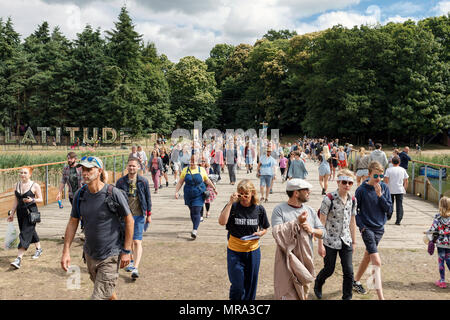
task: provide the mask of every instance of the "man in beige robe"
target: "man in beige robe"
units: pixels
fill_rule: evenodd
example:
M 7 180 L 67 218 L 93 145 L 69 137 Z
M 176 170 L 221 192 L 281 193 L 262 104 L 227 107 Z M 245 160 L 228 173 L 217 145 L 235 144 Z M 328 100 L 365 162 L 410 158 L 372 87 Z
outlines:
M 324 228 L 317 215 L 312 208 L 304 204 L 309 200 L 309 195 L 312 185 L 302 179 L 292 179 L 287 182 L 286 191 L 289 197 L 288 201 L 280 204 L 275 207 L 272 214 L 272 233 L 277 244 L 274 272 L 274 298 L 284 300 L 307 300 L 310 286 L 315 278 L 315 274 L 313 260 L 313 236 L 319 238 L 323 238 L 325 234 Z

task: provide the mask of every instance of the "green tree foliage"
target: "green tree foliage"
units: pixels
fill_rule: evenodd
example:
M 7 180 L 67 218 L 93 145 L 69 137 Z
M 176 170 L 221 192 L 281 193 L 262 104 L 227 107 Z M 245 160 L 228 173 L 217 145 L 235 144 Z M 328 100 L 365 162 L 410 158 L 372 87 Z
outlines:
M 60 127 L 64 126 L 130 128 L 132 134 L 137 136 L 152 132 L 168 134 L 177 127 L 192 128 L 195 120 L 202 120 L 204 128 L 258 128 L 263 121 L 285 133 L 305 133 L 312 136 L 347 137 L 363 144 L 367 138 L 402 141 L 424 139 L 449 129 L 450 121 L 450 15 L 384 25 L 355 27 L 350 29 L 339 25 L 319 32 L 301 35 L 289 30 L 270 30 L 254 44 L 241 44 L 236 46 L 224 43 L 215 45 L 205 62 L 190 56 L 182 58 L 178 63 L 171 62 L 165 54 L 159 54 L 154 42 L 143 43 L 143 36 L 137 33 L 127 9 L 123 6 L 112 30 L 106 31 L 106 37 L 89 25 L 71 42 L 56 27 L 51 31 L 47 21 L 40 24 L 33 33 L 22 39 L 14 29 L 11 19 L 0 20 L 0 129 L 8 126 L 18 131 L 21 125 Z
M 216 83 L 212 72 L 208 72 L 206 63 L 192 56 L 188 56 L 183 58 L 168 71 L 168 81 L 171 91 L 171 97 L 172 111 L 176 118 L 176 126 L 182 128 L 193 128 L 194 121 L 202 121 L 205 128 L 215 128 L 220 115 L 220 111 L 217 107 L 216 101 L 218 96 L 218 91 L 216 87 Z

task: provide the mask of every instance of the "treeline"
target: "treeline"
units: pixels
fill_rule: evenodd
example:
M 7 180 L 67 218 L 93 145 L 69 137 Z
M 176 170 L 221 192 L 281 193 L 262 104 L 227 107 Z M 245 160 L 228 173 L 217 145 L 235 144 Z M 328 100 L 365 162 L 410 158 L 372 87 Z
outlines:
M 50 32 L 47 21 L 41 24 L 35 32 L 22 41 L 11 20 L 0 20 L 0 126 L 9 126 L 17 133 L 21 125 L 26 124 L 32 127 L 100 127 L 127 128 L 133 134 L 138 136 L 153 132 L 168 134 L 177 127 L 191 129 L 195 120 L 203 120 L 203 128 L 261 128 L 260 122 L 268 122 L 270 128 L 279 128 L 282 133 L 307 134 L 311 136 L 345 137 L 365 141 L 366 137 L 388 140 L 395 137 L 397 141 L 433 136 L 449 129 L 450 119 L 450 53 L 449 48 L 450 16 L 428 18 L 418 22 L 390 23 L 384 26 L 345 28 L 339 25 L 321 32 L 301 35 L 285 30 L 271 30 L 253 45 L 243 44 L 237 46 L 219 44 L 212 48 L 209 58 L 204 61 L 188 56 L 173 64 L 164 54 L 158 54 L 154 43 L 144 43 L 141 36 L 137 33 L 126 8 L 122 8 L 114 29 L 106 32 L 105 37 L 88 25 L 73 41 L 68 40 L 57 27 Z

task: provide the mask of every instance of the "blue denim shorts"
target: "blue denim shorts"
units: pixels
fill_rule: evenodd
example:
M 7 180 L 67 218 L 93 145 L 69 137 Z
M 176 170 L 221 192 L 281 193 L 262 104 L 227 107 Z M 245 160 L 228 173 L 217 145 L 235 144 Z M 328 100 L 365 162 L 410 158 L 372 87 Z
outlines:
M 134 229 L 133 240 L 142 240 L 143 236 L 144 226 L 146 218 L 145 216 L 133 216 L 134 220 Z
M 365 228 L 361 235 L 367 250 L 369 254 L 377 253 L 378 252 L 377 247 L 384 233 L 384 230 L 379 231 L 366 228 Z
M 271 182 L 273 177 L 272 175 L 261 175 L 260 178 L 260 186 L 262 187 L 266 186 L 269 187 L 271 186 Z

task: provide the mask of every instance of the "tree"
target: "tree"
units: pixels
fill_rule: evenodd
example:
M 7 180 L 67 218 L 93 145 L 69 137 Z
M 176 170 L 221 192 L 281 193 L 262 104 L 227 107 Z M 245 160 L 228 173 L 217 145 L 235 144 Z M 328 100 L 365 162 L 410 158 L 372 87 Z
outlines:
M 233 45 L 223 44 L 216 44 L 210 52 L 210 57 L 206 59 L 206 63 L 208 67 L 208 72 L 214 72 L 215 79 L 218 87 L 220 88 L 220 86 L 224 78 L 223 72 L 225 65 L 227 61 L 233 53 L 235 48 Z
M 297 33 L 294 29 L 294 31 L 291 31 L 287 29 L 277 31 L 273 29 L 271 29 L 262 37 L 270 41 L 280 40 L 281 39 L 288 40 L 292 38 L 297 35 Z
M 172 111 L 176 118 L 176 126 L 187 129 L 193 128 L 194 121 L 202 121 L 204 127 L 212 128 L 217 127 L 217 122 L 220 116 L 220 111 L 217 107 L 216 102 L 219 93 L 216 87 L 213 73 L 207 71 L 207 65 L 203 61 L 191 56 L 182 58 L 169 72 L 167 76 L 169 85 L 171 90 L 171 97 Z

